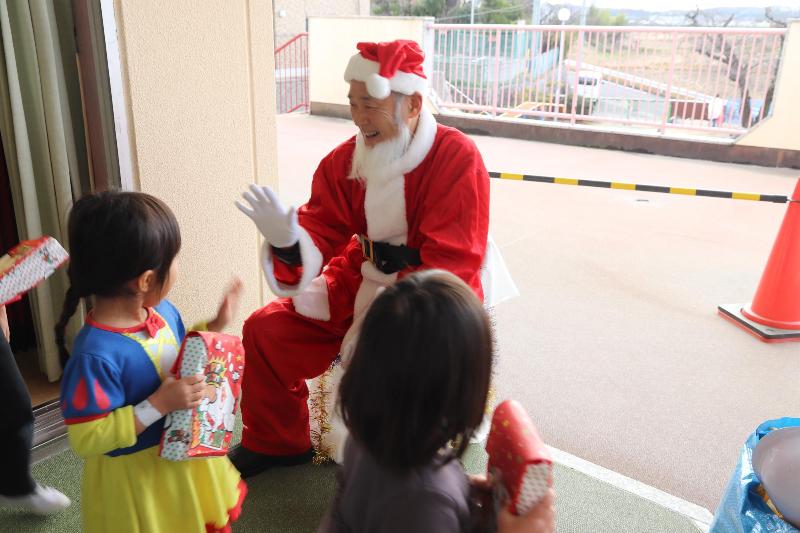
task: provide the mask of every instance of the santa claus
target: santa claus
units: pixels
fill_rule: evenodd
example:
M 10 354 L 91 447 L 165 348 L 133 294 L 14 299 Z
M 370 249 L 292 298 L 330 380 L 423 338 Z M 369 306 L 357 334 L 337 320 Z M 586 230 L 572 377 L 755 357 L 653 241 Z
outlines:
M 242 443 L 230 457 L 245 478 L 271 467 L 299 464 L 311 460 L 307 381 L 324 373 L 341 352 L 345 360 L 356 336 L 361 317 L 378 291 L 415 270 L 435 268 L 449 270 L 463 279 L 481 299 L 492 287 L 482 266 L 498 259 L 486 257 L 489 216 L 489 177 L 474 142 L 457 130 L 437 124 L 423 104 L 428 82 L 423 71 L 424 53 L 414 41 L 399 40 L 385 43 L 359 43 L 345 71 L 352 120 L 360 131 L 324 157 L 313 177 L 310 199 L 301 208 L 285 207 L 268 187 L 252 186 L 238 207 L 256 223 L 265 240 L 262 251 L 263 269 L 271 290 L 280 297 L 254 313 L 245 323 L 243 335 L 247 366 L 243 382 L 242 407 L 244 427 Z

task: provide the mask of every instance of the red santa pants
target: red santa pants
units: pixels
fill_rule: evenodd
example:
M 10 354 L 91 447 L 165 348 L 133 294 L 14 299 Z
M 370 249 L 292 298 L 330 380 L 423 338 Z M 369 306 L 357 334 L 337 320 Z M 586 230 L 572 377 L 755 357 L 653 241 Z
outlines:
M 343 337 L 352 323 L 352 314 L 329 321 L 320 321 L 297 314 L 290 298 L 279 298 L 251 315 L 244 324 L 243 341 L 246 357 L 241 404 L 244 427 L 242 443 L 248 450 L 271 455 L 291 455 L 303 453 L 311 447 L 307 401 L 308 391 L 305 380 L 320 376 L 338 355 Z

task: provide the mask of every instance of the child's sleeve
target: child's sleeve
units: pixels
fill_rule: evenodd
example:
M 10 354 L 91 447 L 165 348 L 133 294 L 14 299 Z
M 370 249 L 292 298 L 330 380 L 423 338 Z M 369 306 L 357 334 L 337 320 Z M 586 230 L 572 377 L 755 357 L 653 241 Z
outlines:
M 65 371 L 62 388 L 62 410 L 68 430 L 68 438 L 73 449 L 83 457 L 105 454 L 116 449 L 135 445 L 137 438 L 133 410 L 133 406 L 125 405 L 125 396 L 119 369 L 106 359 L 90 354 L 73 355 Z

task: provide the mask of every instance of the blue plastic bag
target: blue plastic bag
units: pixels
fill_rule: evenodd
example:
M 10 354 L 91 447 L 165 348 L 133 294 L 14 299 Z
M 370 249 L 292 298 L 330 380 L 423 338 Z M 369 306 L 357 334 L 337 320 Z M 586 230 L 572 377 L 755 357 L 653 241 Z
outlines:
M 783 418 L 764 422 L 750 436 L 742 449 L 737 466 L 727 486 L 722 499 L 717 509 L 709 533 L 764 533 L 768 532 L 793 533 L 800 533 L 798 529 L 783 520 L 772 511 L 759 493 L 761 483 L 753 470 L 752 458 L 753 452 L 760 439 L 774 429 L 800 426 L 800 418 Z

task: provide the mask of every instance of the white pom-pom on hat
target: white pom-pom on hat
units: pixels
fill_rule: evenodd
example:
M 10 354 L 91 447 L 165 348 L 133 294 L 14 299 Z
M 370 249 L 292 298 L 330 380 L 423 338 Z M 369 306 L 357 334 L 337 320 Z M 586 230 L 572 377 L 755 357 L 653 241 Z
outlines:
M 376 73 L 373 73 L 367 77 L 366 82 L 367 92 L 373 97 L 379 99 L 385 99 L 390 95 L 391 91 L 390 83 L 388 79 Z

